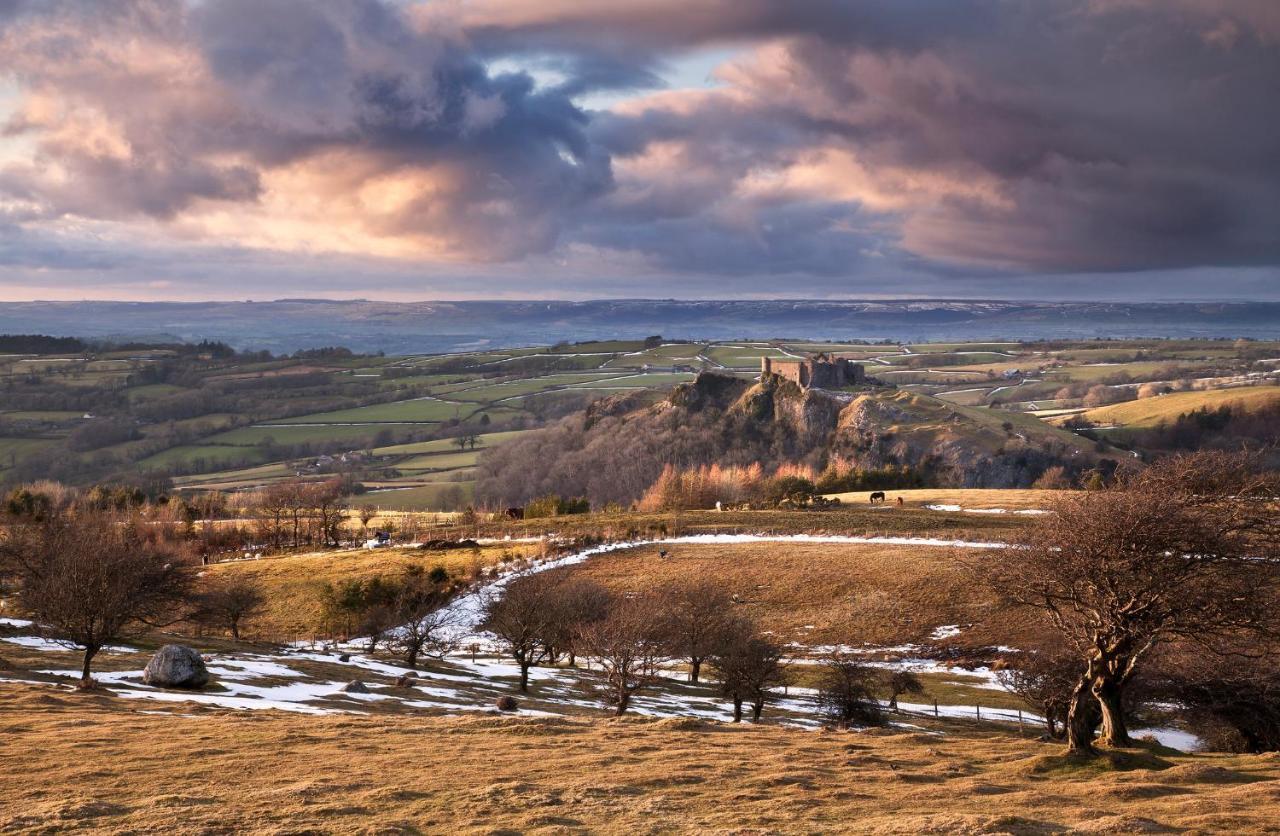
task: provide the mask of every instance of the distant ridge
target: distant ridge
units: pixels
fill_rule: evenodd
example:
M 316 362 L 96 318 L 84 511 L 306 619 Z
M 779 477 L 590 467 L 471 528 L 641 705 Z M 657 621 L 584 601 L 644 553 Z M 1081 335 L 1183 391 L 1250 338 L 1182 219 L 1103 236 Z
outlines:
M 1280 302 L 1097 303 L 978 300 L 756 300 L 428 301 L 403 303 L 360 300 L 287 299 L 257 302 L 0 302 L 0 333 L 41 333 L 57 336 L 97 337 L 173 334 L 187 340 L 222 340 L 239 348 L 284 351 L 338 344 L 363 352 L 411 353 L 442 352 L 487 345 L 498 347 L 613 338 L 634 339 L 656 334 L 678 339 L 759 340 L 782 337 L 818 340 L 964 341 L 1111 338 L 1237 338 L 1280 339 Z

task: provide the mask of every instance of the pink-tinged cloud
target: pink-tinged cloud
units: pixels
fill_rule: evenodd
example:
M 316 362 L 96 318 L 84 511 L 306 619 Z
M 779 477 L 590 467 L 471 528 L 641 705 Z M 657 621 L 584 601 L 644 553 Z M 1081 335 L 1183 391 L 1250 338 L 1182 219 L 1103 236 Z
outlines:
M 227 248 L 269 270 L 281 253 L 340 256 L 379 270 L 482 274 L 509 288 L 562 280 L 573 293 L 643 275 L 650 295 L 671 295 L 697 276 L 729 277 L 742 292 L 769 288 L 777 275 L 802 275 L 835 292 L 896 280 L 964 286 L 981 274 L 1117 273 L 1140 288 L 1147 272 L 1209 267 L 1275 269 L 1280 256 L 1280 115 L 1273 102 L 1280 73 L 1280 6 L 1270 0 L 820 0 L 798 3 L 781 0 L 480 0 L 415 3 L 361 0 L 9 0 L 0 3 L 0 83 L 15 92 L 0 96 L 0 267 L 104 270 L 129 261 L 113 240 L 154 251 L 153 265 L 186 248 Z M 663 89 L 661 79 L 674 61 L 694 50 L 734 49 L 706 89 Z M 606 92 L 612 105 L 591 110 L 581 103 Z

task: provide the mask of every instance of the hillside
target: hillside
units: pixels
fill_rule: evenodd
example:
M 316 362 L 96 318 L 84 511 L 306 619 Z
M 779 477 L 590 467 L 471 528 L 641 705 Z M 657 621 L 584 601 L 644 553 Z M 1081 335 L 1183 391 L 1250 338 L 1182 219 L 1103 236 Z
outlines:
M 588 497 L 594 505 L 636 501 L 668 464 L 682 469 L 714 464 L 746 466 L 758 462 L 768 469 L 784 464 L 801 464 L 819 471 L 833 465 L 862 470 L 896 467 L 931 485 L 961 487 L 1015 487 L 1028 485 L 1049 467 L 1060 463 L 1076 469 L 1091 467 L 1097 457 L 1074 434 L 1042 423 L 1034 416 L 958 406 L 918 392 L 867 386 L 854 391 L 807 390 L 772 376 L 757 382 L 705 372 L 654 405 L 628 396 L 605 400 L 550 427 L 530 433 L 482 455 L 478 465 L 477 497 L 493 504 L 519 504 L 548 493 Z
M 1174 392 L 1158 396 L 1101 407 L 1083 412 L 1082 417 L 1101 426 L 1117 425 L 1130 428 L 1151 428 L 1163 421 L 1168 422 L 1185 413 L 1204 408 L 1213 409 L 1227 404 L 1241 406 L 1249 410 L 1280 403 L 1280 385 L 1263 385 L 1221 389 Z

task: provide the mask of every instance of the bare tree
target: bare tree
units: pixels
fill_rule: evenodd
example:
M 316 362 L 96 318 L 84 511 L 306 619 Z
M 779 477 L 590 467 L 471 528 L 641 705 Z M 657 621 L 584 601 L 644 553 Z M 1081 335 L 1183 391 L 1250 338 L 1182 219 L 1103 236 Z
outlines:
M 267 599 L 258 582 L 247 575 L 224 573 L 224 575 L 207 582 L 196 598 L 197 617 L 200 621 L 229 630 L 234 641 L 240 641 L 240 626 L 244 622 L 265 610 Z
M 1096 699 L 1102 718 L 1100 740 L 1109 746 L 1130 744 L 1124 710 L 1124 691 L 1146 655 L 1160 643 L 1186 641 L 1209 653 L 1225 652 L 1242 634 L 1269 629 L 1277 622 L 1277 570 L 1280 566 L 1280 517 L 1273 508 L 1278 491 L 1276 474 L 1261 469 L 1258 457 L 1250 454 L 1199 453 L 1166 459 L 1139 473 L 1122 474 L 1112 488 L 1061 499 L 1050 514 L 1041 516 L 1016 546 L 973 562 L 976 569 L 994 589 L 1016 603 L 1040 609 L 1081 659 L 1081 674 L 1074 688 L 1068 713 L 1068 744 L 1071 751 L 1093 752 L 1091 701 Z
M 543 639 L 551 610 L 550 605 L 553 592 L 553 583 L 546 575 L 536 574 L 514 579 L 498 594 L 486 601 L 485 629 L 491 632 L 501 640 L 520 669 L 520 692 L 528 692 L 528 669 L 542 658 L 544 651 Z
M 733 600 L 729 591 L 715 582 L 695 579 L 666 586 L 658 593 L 664 605 L 661 617 L 661 627 L 671 655 L 688 660 L 690 665 L 689 682 L 698 683 L 702 664 L 726 639 L 733 622 Z
M 443 598 L 433 592 L 406 590 L 397 602 L 395 609 L 400 623 L 390 631 L 390 644 L 403 654 L 405 665 L 410 668 L 415 667 L 421 654 L 442 656 L 454 646 L 448 632 L 457 622 L 449 610 L 442 607 Z
M 28 525 L 9 526 L 0 545 L 17 577 L 21 606 L 43 625 L 52 638 L 70 643 L 83 651 L 81 687 L 92 687 L 91 664 L 98 651 L 136 626 L 157 623 L 174 615 L 187 598 L 191 577 L 190 567 L 181 563 L 175 550 L 144 531 L 139 522 L 120 513 L 81 508 Z
M 661 665 L 668 657 L 659 621 L 658 603 L 650 597 L 634 596 L 614 599 L 605 617 L 582 626 L 581 637 L 583 651 L 601 664 L 604 682 L 604 700 L 619 716 L 626 711 L 635 693 L 655 683 L 660 676 Z
M 347 504 L 344 499 L 341 482 L 337 479 L 308 487 L 305 498 L 314 509 L 316 526 L 321 544 L 325 546 L 336 547 L 341 544 L 343 527 L 346 517 Z
M 573 578 L 567 578 L 553 584 L 549 590 L 541 636 L 545 659 L 554 664 L 562 654 L 567 654 L 570 666 L 575 663 L 580 633 L 583 627 L 605 616 L 610 602 L 610 596 L 607 590 L 592 581 Z
M 841 728 L 846 728 L 852 725 L 879 725 L 882 720 L 879 705 L 874 696 L 874 690 L 880 675 L 878 670 L 851 657 L 837 654 L 825 661 L 818 684 L 816 700 L 819 712 Z
M 898 697 L 907 694 L 924 694 L 924 684 L 915 673 L 905 670 L 897 670 L 891 672 L 885 680 L 891 696 L 888 701 L 888 708 L 893 711 L 898 711 Z
M 1158 671 L 1148 681 L 1153 697 L 1178 705 L 1189 726 L 1209 748 L 1224 751 L 1255 753 L 1280 750 L 1280 670 L 1275 663 L 1280 647 L 1271 642 L 1260 657 L 1220 656 L 1191 652 L 1186 648 L 1173 648 L 1158 660 Z
M 1048 737 L 1057 740 L 1065 737 L 1067 720 L 1073 692 L 1080 678 L 1081 661 L 1078 653 L 1042 650 L 1038 652 L 1022 652 L 1008 660 L 1008 667 L 997 672 L 997 677 L 1003 687 L 1040 711 L 1044 718 Z
M 721 693 L 733 703 L 733 723 L 741 722 L 744 702 L 752 705 L 752 720 L 758 723 L 764 707 L 774 688 L 786 682 L 786 672 L 783 663 L 783 649 L 775 643 L 761 636 L 755 624 L 741 618 L 730 625 L 720 645 L 709 658 L 720 685 Z
M 367 531 L 368 525 L 377 515 L 377 509 L 371 505 L 362 505 L 358 511 L 358 517 L 361 524 L 362 531 Z

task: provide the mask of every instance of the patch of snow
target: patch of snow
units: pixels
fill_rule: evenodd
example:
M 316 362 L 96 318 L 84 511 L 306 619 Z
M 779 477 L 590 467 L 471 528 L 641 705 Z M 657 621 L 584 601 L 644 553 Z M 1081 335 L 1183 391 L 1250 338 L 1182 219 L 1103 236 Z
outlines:
M 957 636 L 962 632 L 963 628 L 958 625 L 944 625 L 936 628 L 930 633 L 930 638 L 934 640 L 943 640 Z
M 71 642 L 34 636 L 0 637 L 0 641 L 44 651 L 66 651 L 77 652 L 81 649 Z M 140 652 L 135 648 L 124 646 L 104 646 L 100 652 L 113 653 L 129 653 Z
M 33 626 L 34 622 L 29 620 L 13 618 L 0 618 L 0 626 L 3 626 L 17 628 L 25 628 Z

